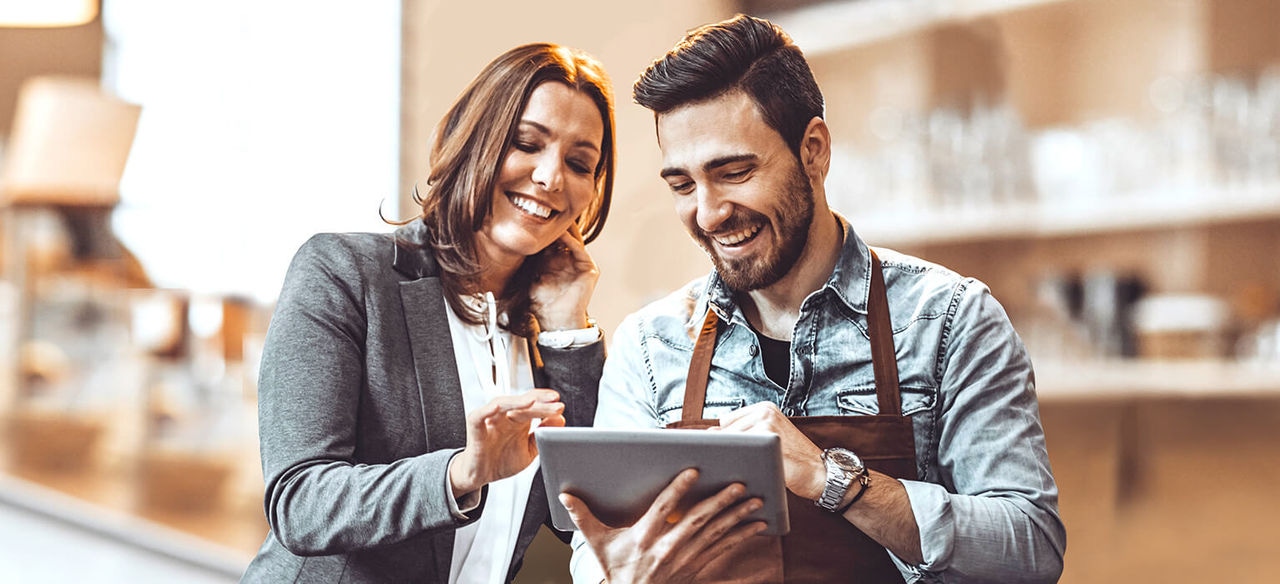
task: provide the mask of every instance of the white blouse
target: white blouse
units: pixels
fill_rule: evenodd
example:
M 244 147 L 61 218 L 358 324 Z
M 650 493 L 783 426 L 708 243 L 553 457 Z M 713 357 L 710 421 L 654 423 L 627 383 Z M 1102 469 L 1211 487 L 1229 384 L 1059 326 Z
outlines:
M 493 295 L 487 292 L 483 297 L 469 297 L 465 299 L 487 316 L 485 323 L 477 325 L 467 324 L 450 308 L 447 312 L 466 412 L 470 413 L 498 396 L 522 393 L 534 387 L 529 356 L 523 340 L 500 328 Z M 484 511 L 477 521 L 456 530 L 449 584 L 502 584 L 505 580 L 519 533 L 532 483 L 539 466 L 536 458 L 530 466 L 514 476 L 490 483 Z

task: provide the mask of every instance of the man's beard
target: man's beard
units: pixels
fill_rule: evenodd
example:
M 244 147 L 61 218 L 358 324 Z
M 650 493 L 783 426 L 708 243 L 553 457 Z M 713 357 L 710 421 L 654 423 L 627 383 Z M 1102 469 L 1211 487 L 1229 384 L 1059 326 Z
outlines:
M 768 287 L 780 280 L 795 266 L 807 243 L 814 210 L 813 191 L 810 182 L 797 163 L 789 175 L 779 202 L 775 207 L 777 214 L 776 223 L 770 224 L 765 216 L 752 210 L 737 208 L 733 216 L 727 219 L 718 230 L 722 232 L 733 232 L 750 226 L 763 224 L 765 228 L 773 228 L 778 244 L 752 257 L 737 259 L 722 258 L 716 252 L 715 242 L 703 231 L 695 227 L 693 236 L 709 255 L 720 277 L 730 289 L 736 292 L 748 292 Z

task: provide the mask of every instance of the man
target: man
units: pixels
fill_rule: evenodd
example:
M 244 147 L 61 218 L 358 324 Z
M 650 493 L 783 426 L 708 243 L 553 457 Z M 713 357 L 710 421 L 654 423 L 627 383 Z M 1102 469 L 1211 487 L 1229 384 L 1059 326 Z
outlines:
M 715 272 L 626 318 L 615 335 L 601 384 L 597 426 L 658 426 L 718 417 L 721 431 L 772 431 L 781 437 L 793 530 L 776 549 L 760 545 L 757 523 L 739 523 L 757 502 L 741 500 L 738 486 L 683 511 L 676 506 L 695 473 L 680 475 L 635 527 L 616 529 L 601 525 L 579 499 L 561 496 L 580 527 L 572 567 L 576 582 L 780 580 L 778 572 L 731 573 L 734 561 L 776 557 L 787 581 L 1054 582 L 1061 575 L 1065 538 L 1036 402 L 1031 364 L 1005 313 L 982 283 L 907 255 L 868 247 L 845 220 L 827 208 L 824 185 L 832 147 L 820 92 L 801 53 L 784 32 L 762 19 L 741 16 L 693 31 L 635 84 L 635 101 L 654 111 L 663 161 L 661 175 L 671 188 L 680 220 L 713 260 Z M 701 392 L 703 412 L 685 411 L 686 379 L 696 407 Z

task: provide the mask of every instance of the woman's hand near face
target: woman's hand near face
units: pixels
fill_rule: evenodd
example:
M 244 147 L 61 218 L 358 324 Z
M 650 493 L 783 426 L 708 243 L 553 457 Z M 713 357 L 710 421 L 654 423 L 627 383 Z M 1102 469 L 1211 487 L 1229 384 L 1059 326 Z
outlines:
M 559 393 L 548 389 L 534 389 L 518 395 L 498 397 L 467 415 L 467 441 L 464 450 L 450 460 L 449 475 L 455 497 L 462 498 L 491 482 L 515 475 L 529 466 L 537 455 L 537 448 L 531 429 L 533 420 L 539 420 L 539 426 L 564 426 L 563 412 L 565 405 L 559 401 Z
M 540 270 L 530 288 L 531 309 L 542 330 L 563 330 L 587 328 L 587 308 L 599 277 L 599 271 L 594 261 L 586 250 L 580 230 L 576 224 L 571 224 L 570 229 L 536 257 L 535 261 L 540 262 Z

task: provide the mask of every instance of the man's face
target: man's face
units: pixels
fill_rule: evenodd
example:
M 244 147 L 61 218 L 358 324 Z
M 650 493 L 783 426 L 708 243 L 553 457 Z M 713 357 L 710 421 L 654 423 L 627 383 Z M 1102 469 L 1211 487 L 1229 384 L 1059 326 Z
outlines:
M 723 281 L 732 289 L 741 292 L 766 288 L 780 280 L 796 265 L 806 245 L 814 210 L 813 190 L 807 175 L 781 136 L 767 124 L 747 94 L 735 91 L 715 99 L 682 106 L 657 117 L 658 136 L 664 159 L 662 174 L 674 194 L 677 214 L 695 240 L 707 251 Z

